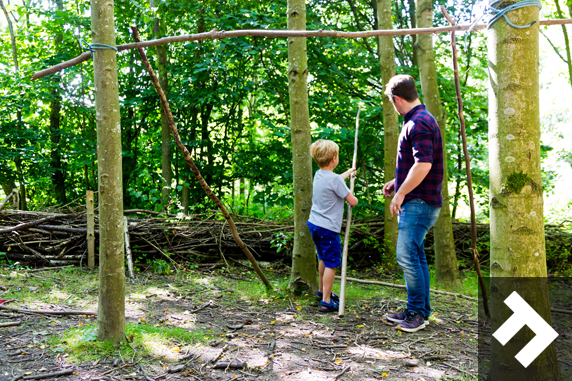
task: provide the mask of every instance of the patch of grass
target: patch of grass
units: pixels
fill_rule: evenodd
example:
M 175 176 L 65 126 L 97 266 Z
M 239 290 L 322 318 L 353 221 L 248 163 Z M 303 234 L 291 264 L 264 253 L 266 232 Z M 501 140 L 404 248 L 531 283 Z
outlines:
M 108 342 L 100 342 L 95 340 L 96 322 L 67 330 L 59 336 L 51 336 L 49 343 L 53 351 L 69 354 L 71 361 L 79 363 L 103 358 L 108 356 L 132 360 L 135 356 L 138 359 L 147 356 L 152 356 L 166 361 L 175 360 L 177 355 L 184 346 L 195 345 L 201 345 L 217 337 L 218 333 L 203 329 L 191 330 L 170 326 L 142 324 L 126 324 L 126 339 L 118 345 Z M 128 343 L 128 339 L 133 340 Z

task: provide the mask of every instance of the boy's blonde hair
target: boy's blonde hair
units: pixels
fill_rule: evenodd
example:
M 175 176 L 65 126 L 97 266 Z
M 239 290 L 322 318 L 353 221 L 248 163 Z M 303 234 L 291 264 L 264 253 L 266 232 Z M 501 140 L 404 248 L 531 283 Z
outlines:
M 334 142 L 329 140 L 321 139 L 313 143 L 310 148 L 312 158 L 314 159 L 320 168 L 328 166 L 331 162 L 334 157 L 338 156 L 339 152 L 339 146 Z

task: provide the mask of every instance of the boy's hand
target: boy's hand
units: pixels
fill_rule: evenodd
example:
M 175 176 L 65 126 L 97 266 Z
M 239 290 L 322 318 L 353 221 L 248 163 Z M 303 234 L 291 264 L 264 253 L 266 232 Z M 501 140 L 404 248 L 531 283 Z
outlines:
M 383 193 L 385 197 L 392 197 L 393 195 L 395 184 L 395 178 L 384 185 L 383 189 Z
M 355 177 L 356 172 L 356 168 L 350 168 L 345 172 L 341 174 L 342 177 L 345 181 L 348 177 L 352 176 Z

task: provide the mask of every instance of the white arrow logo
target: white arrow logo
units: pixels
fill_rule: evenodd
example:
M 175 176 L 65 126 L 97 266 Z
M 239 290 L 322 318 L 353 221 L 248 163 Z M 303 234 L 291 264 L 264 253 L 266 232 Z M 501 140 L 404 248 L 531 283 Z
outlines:
M 526 325 L 537 335 L 514 357 L 526 368 L 555 340 L 558 334 L 520 295 L 514 291 L 504 302 L 514 313 L 493 335 L 503 346 L 513 337 L 515 336 L 520 329 Z

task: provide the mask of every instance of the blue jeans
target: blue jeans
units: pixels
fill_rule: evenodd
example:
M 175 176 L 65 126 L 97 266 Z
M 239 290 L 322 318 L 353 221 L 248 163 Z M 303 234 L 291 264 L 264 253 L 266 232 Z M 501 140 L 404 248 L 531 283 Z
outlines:
M 408 296 L 407 309 L 419 314 L 426 318 L 430 315 L 431 311 L 429 294 L 430 286 L 430 277 L 424 247 L 425 237 L 429 229 L 433 226 L 437 219 L 441 208 L 431 206 L 421 199 L 413 199 L 401 207 L 404 212 L 399 212 L 398 221 L 399 229 L 396 252 L 397 261 L 404 273 Z

